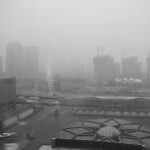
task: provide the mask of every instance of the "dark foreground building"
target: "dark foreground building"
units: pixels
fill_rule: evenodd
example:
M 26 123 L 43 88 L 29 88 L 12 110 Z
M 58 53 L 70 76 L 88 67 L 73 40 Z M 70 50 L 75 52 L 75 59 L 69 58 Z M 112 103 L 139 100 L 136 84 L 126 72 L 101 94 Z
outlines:
M 3 129 L 2 130 L 3 125 L 3 121 L 5 117 L 9 115 L 10 112 L 11 114 L 11 109 L 14 105 L 15 107 L 16 95 L 16 79 L 14 78 L 3 78 L 5 79 L 0 79 L 0 132 L 4 132 L 2 131 Z
M 7 78 L 3 79 L 0 79 L 0 106 L 2 105 L 6 105 L 10 103 L 14 103 L 16 98 L 16 79 L 14 78 Z

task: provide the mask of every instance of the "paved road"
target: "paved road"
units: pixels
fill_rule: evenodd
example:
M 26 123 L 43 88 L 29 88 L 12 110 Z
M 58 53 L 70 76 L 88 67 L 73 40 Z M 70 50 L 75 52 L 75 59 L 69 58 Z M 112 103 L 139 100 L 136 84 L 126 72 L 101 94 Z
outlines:
M 73 119 L 71 114 L 70 112 L 72 111 L 71 108 L 63 108 L 63 110 L 61 116 L 59 117 L 52 116 L 51 118 L 44 120 L 42 124 L 40 126 L 39 124 L 38 130 L 34 135 L 35 138 L 26 144 L 22 150 L 35 150 L 41 145 L 45 143 L 50 143 L 51 138 L 53 137 L 57 137 L 59 136 L 59 132 L 61 128 L 62 128 L 68 124 L 72 122 Z
M 57 136 L 61 127 L 63 127 L 64 122 L 68 124 L 67 120 L 69 120 L 67 116 L 72 114 L 72 108 L 70 107 L 64 107 L 64 106 L 59 108 L 61 113 L 60 117 L 55 117 L 54 114 L 55 107 L 46 107 L 42 110 L 36 114 L 30 117 L 26 120 L 24 122 L 26 123 L 23 125 L 19 124 L 15 126 L 8 130 L 8 132 L 16 132 L 19 136 L 21 141 L 20 149 L 24 148 L 24 150 L 27 149 L 32 150 L 36 149 L 39 145 L 47 141 L 51 142 L 50 141 L 51 138 Z M 34 140 L 30 141 L 26 138 L 26 135 L 29 131 L 35 138 Z
M 51 114 L 54 110 L 52 107 L 45 107 L 44 109 L 38 112 L 24 121 L 18 122 L 18 124 L 8 130 L 8 132 L 16 132 L 20 135 L 24 134 L 24 132 L 28 132 L 26 131 L 33 126 L 34 126 L 45 119 L 45 118 Z M 19 124 L 22 122 L 24 122 L 27 124 L 23 125 Z

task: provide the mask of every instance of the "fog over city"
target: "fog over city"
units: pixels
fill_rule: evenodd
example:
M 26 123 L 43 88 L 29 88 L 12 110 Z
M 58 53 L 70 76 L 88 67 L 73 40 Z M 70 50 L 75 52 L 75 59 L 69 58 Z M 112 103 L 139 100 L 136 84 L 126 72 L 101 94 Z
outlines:
M 150 2 L 149 0 L 122 0 L 124 1 L 116 0 L 93 0 L 95 1 L 87 0 L 17 0 L 0 0 L 0 51 L 3 55 L 8 43 L 20 42 L 24 46 L 32 45 L 37 47 L 40 53 L 41 63 L 45 60 L 58 66 L 63 63 L 80 62 L 88 66 L 92 65 L 92 59 L 97 53 L 97 48 L 102 47 L 104 54 L 114 55 L 117 60 L 120 60 L 123 55 L 121 49 L 126 49 L 126 56 L 134 55 L 138 56 L 144 63 L 150 47 L 150 16 L 149 18 L 150 10 L 149 8 Z
M 71 149 L 128 150 L 150 150 L 150 0 L 0 0 L 0 150 L 34 150 Z

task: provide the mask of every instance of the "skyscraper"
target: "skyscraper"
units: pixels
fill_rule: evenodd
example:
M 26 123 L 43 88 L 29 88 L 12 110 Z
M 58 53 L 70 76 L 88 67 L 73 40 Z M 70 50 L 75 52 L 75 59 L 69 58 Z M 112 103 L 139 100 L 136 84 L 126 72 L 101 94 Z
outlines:
M 142 74 L 142 66 L 140 62 L 139 62 L 137 57 L 135 56 L 130 56 L 132 57 L 127 57 L 123 58 L 122 63 L 122 67 L 123 71 L 122 69 L 123 75 L 123 77 L 128 78 L 141 78 Z
M 6 61 L 5 65 L 5 69 L 6 75 L 11 77 L 22 78 L 23 76 L 23 46 L 19 43 L 10 43 L 12 44 L 8 44 L 6 50 L 6 57 L 5 61 Z
M 146 77 L 148 82 L 150 83 L 150 52 L 149 50 L 149 55 L 146 59 L 147 69 L 147 73 Z
M 3 75 L 3 63 L 2 56 L 0 56 L 0 77 L 4 76 Z
M 39 73 L 39 56 L 37 48 L 33 46 L 29 46 L 31 47 L 27 47 L 25 51 L 24 58 L 24 78 L 30 79 L 34 79 L 38 77 Z
M 119 76 L 120 68 L 119 69 L 119 64 L 114 61 L 113 57 L 112 57 L 108 55 L 100 55 L 102 56 L 98 56 L 94 57 L 93 61 L 94 67 L 94 73 L 95 79 L 97 83 L 98 84 L 102 84 L 106 82 L 110 82 L 108 81 L 113 80 Z

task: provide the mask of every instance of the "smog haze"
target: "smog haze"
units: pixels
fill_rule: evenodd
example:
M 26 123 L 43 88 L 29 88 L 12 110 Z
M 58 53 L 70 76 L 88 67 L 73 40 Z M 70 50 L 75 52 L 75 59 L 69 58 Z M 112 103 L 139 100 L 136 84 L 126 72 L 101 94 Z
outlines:
M 118 60 L 123 56 L 121 49 L 126 49 L 126 55 L 136 55 L 144 62 L 145 57 L 148 55 L 148 51 L 150 47 L 150 16 L 149 18 L 150 10 L 150 1 L 148 0 L 99 0 L 24 0 L 0 0 L 0 51 L 3 55 L 8 43 L 19 42 L 26 46 L 27 45 L 32 45 L 37 46 L 40 53 L 41 62 L 47 60 L 47 61 L 56 65 L 64 64 L 70 62 L 80 62 L 86 65 L 92 65 L 92 59 L 97 53 L 97 48 L 102 47 L 104 55 L 105 54 L 113 55 Z

